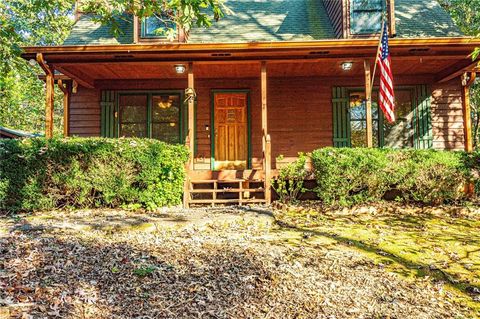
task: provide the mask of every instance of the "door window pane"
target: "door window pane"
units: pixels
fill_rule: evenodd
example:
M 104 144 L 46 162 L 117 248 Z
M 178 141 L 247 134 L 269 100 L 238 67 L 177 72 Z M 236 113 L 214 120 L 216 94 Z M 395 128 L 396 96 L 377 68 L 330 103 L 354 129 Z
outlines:
M 413 147 L 413 127 L 412 125 L 413 121 L 412 94 L 412 90 L 399 90 L 395 92 L 395 112 L 396 122 L 391 124 L 385 121 L 384 126 L 384 146 L 392 148 L 404 148 Z
M 152 137 L 169 143 L 180 143 L 180 107 L 181 103 L 179 95 L 152 95 Z
M 120 121 L 120 136 L 125 137 L 147 137 L 147 95 L 120 95 L 119 101 Z

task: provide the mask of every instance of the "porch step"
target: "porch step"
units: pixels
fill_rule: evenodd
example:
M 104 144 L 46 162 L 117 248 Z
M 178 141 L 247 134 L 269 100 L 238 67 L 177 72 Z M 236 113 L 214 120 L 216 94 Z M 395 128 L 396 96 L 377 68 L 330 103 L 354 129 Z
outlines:
M 264 192 L 264 189 L 262 188 L 238 189 L 240 188 L 225 188 L 223 189 L 194 189 L 190 190 L 190 194 L 197 193 L 214 193 L 212 192 L 219 193 L 233 193 L 246 192 L 255 193 L 260 192 Z
M 233 204 L 241 205 L 250 204 L 266 204 L 265 193 L 265 184 L 263 180 L 254 180 L 238 178 L 228 179 L 195 179 L 189 178 L 186 182 L 184 193 L 184 206 L 188 207 L 191 205 L 212 205 L 210 206 Z

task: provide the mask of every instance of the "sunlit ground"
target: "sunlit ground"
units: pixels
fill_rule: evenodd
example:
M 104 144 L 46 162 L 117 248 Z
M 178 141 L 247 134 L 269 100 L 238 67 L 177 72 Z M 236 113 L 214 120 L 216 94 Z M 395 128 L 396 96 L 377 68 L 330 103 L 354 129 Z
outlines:
M 385 204 L 372 207 L 363 207 L 350 210 L 326 210 L 315 207 L 291 207 L 277 214 L 277 218 L 289 226 L 308 231 L 317 237 L 331 238 L 335 242 L 349 246 L 372 259 L 377 264 L 382 265 L 389 271 L 411 279 L 428 278 L 436 282 L 446 282 L 445 288 L 455 293 L 457 300 L 467 304 L 480 314 L 480 209 L 459 207 L 406 207 Z

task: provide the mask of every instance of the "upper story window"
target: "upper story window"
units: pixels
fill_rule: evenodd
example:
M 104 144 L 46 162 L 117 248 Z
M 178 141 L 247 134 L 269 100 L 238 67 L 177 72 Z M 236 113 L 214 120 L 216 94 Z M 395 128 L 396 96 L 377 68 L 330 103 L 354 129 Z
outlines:
M 168 14 L 156 14 L 142 19 L 141 28 L 141 38 L 167 38 L 169 29 L 176 31 L 176 25 L 171 19 Z
M 372 34 L 377 33 L 381 31 L 382 14 L 385 8 L 384 0 L 351 0 L 350 13 L 350 33 L 356 35 L 368 34 Z

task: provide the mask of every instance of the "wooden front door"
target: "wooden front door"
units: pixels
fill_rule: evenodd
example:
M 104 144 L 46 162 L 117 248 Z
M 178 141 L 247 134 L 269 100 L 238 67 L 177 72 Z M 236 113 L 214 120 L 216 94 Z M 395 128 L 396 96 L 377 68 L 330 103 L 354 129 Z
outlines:
M 214 157 L 215 155 L 214 166 L 214 170 L 231 169 L 247 169 L 248 153 L 248 97 L 247 93 L 241 92 L 234 93 L 214 93 Z

